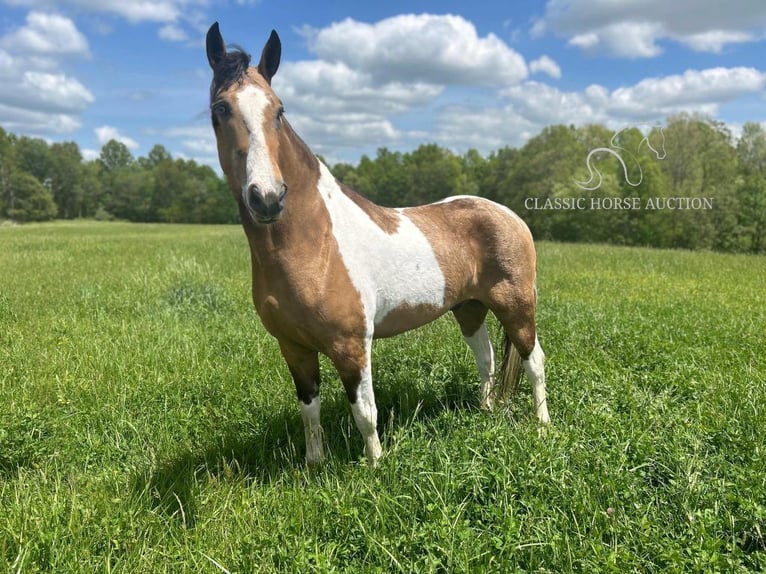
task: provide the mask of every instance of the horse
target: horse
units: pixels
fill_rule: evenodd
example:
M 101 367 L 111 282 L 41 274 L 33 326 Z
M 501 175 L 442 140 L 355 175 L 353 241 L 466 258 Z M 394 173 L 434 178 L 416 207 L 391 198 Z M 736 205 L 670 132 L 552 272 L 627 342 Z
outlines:
M 429 323 L 451 310 L 474 356 L 481 379 L 481 406 L 490 409 L 495 401 L 495 355 L 484 319 L 491 310 L 503 327 L 505 352 L 499 376 L 502 390 L 515 389 L 523 366 L 532 384 L 535 414 L 542 425 L 550 422 L 546 401 L 544 354 L 536 335 L 536 251 L 528 226 L 510 209 L 480 197 L 456 196 L 431 204 L 405 208 L 385 208 L 354 192 L 338 180 L 292 129 L 282 102 L 270 85 L 281 60 L 281 40 L 273 30 L 264 47 L 257 67 L 250 65 L 251 56 L 238 46 L 227 50 L 216 21 L 206 35 L 206 53 L 213 75 L 210 91 L 210 109 L 220 165 L 237 204 L 251 255 L 253 304 L 265 328 L 276 339 L 295 386 L 303 420 L 307 465 L 324 461 L 323 431 L 320 422 L 320 353 L 330 358 L 343 384 L 357 428 L 363 437 L 367 463 L 375 467 L 382 453 L 377 428 L 377 409 L 373 389 L 371 354 L 373 339 L 393 336 Z

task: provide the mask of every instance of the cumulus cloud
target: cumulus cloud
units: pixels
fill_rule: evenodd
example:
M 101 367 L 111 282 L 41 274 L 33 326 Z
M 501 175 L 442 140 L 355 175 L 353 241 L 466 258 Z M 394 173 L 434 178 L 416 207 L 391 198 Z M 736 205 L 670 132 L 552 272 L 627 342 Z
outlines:
M 658 24 L 643 22 L 617 22 L 604 27 L 595 32 L 590 32 L 576 35 L 569 40 L 569 44 L 583 49 L 590 53 L 606 50 L 610 56 L 629 58 L 645 58 L 659 55 L 662 50 L 656 42 L 661 33 Z
M 88 42 L 71 20 L 60 15 L 37 12 L 29 12 L 24 25 L 0 38 L 0 122 L 7 129 L 43 135 L 68 133 L 77 129 L 81 126 L 80 116 L 95 100 L 94 96 L 79 80 L 59 71 L 57 63 L 61 58 L 89 56 Z
M 56 14 L 51 14 L 32 11 L 27 16 L 25 25 L 0 39 L 0 46 L 4 47 L 15 52 L 29 52 L 40 54 L 73 55 L 86 56 L 90 54 L 87 40 L 70 19 Z
M 356 70 L 341 62 L 316 61 L 286 62 L 274 80 L 275 88 L 284 100 L 288 101 L 290 108 L 320 116 L 336 113 L 371 113 L 382 114 L 401 113 L 430 102 L 444 90 L 442 86 L 417 81 L 409 83 L 393 81 L 378 85 L 370 74 L 363 71 Z
M 124 18 L 133 23 L 148 21 L 153 22 L 173 22 L 178 19 L 184 7 L 195 4 L 204 5 L 206 0 L 133 0 L 129 1 L 121 0 L 68 0 L 62 3 L 84 12 L 91 13 L 110 13 Z M 7 4 L 23 6 L 33 9 L 49 9 L 53 5 L 58 4 L 47 0 L 6 0 Z
M 529 68 L 532 73 L 544 73 L 553 78 L 557 79 L 561 77 L 561 70 L 557 63 L 547 55 L 544 55 L 530 62 Z
M 51 113 L 22 108 L 0 102 L 0 123 L 4 128 L 13 132 L 19 132 L 47 136 L 53 134 L 64 134 L 73 132 L 81 127 L 79 116 L 71 114 Z
M 188 40 L 188 35 L 183 29 L 178 26 L 174 24 L 168 24 L 159 29 L 158 34 L 160 38 L 168 41 L 177 42 L 182 42 Z
M 274 81 L 274 88 L 286 104 L 288 117 L 293 125 L 319 153 L 336 156 L 339 150 L 366 150 L 431 138 L 427 132 L 397 127 L 398 117 L 411 116 L 419 110 L 431 110 L 443 94 L 452 87 L 508 87 L 522 81 L 529 73 L 525 59 L 492 33 L 481 37 L 472 23 L 458 15 L 404 14 L 367 24 L 349 18 L 320 29 L 305 27 L 302 31 L 310 51 L 317 59 L 283 63 Z M 561 73 L 554 61 L 548 58 L 538 62 L 538 71 L 551 74 Z
M 632 86 L 621 87 L 610 91 L 601 85 L 592 85 L 580 92 L 563 92 L 542 83 L 528 82 L 505 90 L 503 94 L 517 113 L 541 126 L 557 123 L 580 124 L 595 122 L 610 124 L 660 120 L 667 116 L 684 111 L 714 115 L 720 105 L 741 96 L 762 90 L 766 84 L 766 74 L 752 68 L 714 68 L 703 70 L 689 70 L 682 74 L 645 79 Z
M 527 76 L 527 68 L 523 57 L 509 47 L 493 33 L 480 38 L 474 25 L 463 17 L 453 15 L 409 14 L 388 18 L 372 24 L 362 23 L 349 18 L 322 29 L 305 28 L 303 32 L 308 41 L 310 50 L 326 62 L 343 62 L 352 69 L 363 70 L 381 83 L 394 81 L 431 83 L 441 85 L 494 85 L 518 82 Z
M 549 31 L 569 39 L 569 44 L 592 52 L 626 58 L 640 58 L 655 57 L 662 53 L 661 40 L 669 40 L 678 42 L 696 51 L 718 53 L 729 45 L 757 40 L 766 30 L 766 4 L 760 0 L 678 0 L 671 2 L 664 0 L 651 0 L 620 2 L 609 0 L 548 0 L 544 17 L 533 23 L 531 34 L 539 36 Z
M 581 91 L 562 91 L 542 82 L 527 81 L 502 91 L 502 101 L 492 106 L 453 105 L 444 107 L 439 114 L 436 128 L 433 138 L 440 143 L 461 150 L 473 147 L 487 154 L 505 145 L 520 146 L 546 126 L 554 124 L 568 124 L 581 125 L 598 122 L 615 128 L 652 124 L 676 113 L 688 112 L 714 116 L 720 105 L 745 95 L 763 90 L 766 85 L 766 74 L 752 68 L 739 67 L 691 70 L 681 74 L 642 80 L 634 85 L 611 89 L 595 84 Z
M 94 129 L 94 132 L 98 141 L 102 146 L 109 142 L 110 140 L 114 140 L 124 144 L 128 148 L 132 150 L 138 149 L 139 145 L 137 141 L 129 137 L 122 135 L 117 128 L 106 125 Z

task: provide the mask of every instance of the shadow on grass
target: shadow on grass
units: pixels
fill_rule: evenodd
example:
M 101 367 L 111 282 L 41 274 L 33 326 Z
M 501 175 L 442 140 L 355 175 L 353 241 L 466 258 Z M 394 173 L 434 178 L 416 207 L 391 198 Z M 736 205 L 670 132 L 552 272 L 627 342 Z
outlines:
M 176 455 L 137 476 L 134 482 L 134 493 L 147 499 L 153 510 L 178 521 L 182 528 L 194 528 L 197 515 L 197 494 L 201 486 L 208 482 L 240 481 L 250 484 L 270 484 L 295 480 L 296 473 L 305 481 L 305 449 L 303 427 L 299 409 L 292 407 L 258 415 L 257 426 L 238 424 L 226 429 L 208 444 L 192 451 Z M 464 372 L 455 372 L 453 376 L 444 376 L 430 391 L 408 382 L 417 379 L 418 373 L 395 371 L 387 376 L 385 369 L 377 375 L 376 398 L 379 414 L 378 428 L 382 442 L 386 444 L 386 434 L 415 421 L 426 421 L 439 416 L 446 410 L 478 408 L 478 379 L 474 385 Z M 326 381 L 323 395 L 322 414 L 326 453 L 331 465 L 346 465 L 363 459 L 363 442 L 353 422 L 344 391 L 329 392 L 328 386 L 335 385 L 338 381 Z

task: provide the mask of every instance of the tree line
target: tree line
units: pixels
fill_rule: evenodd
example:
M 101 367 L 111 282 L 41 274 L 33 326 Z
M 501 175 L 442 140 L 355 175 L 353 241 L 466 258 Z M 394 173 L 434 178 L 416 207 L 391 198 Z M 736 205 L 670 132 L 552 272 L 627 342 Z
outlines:
M 135 158 L 125 144 L 112 139 L 104 145 L 97 160 L 84 161 L 78 145 L 73 142 L 47 144 L 44 140 L 9 134 L 0 127 L 0 218 L 23 222 L 56 219 L 92 218 L 105 220 L 118 219 L 138 222 L 229 223 L 238 221 L 237 209 L 223 180 L 209 167 L 190 160 L 174 159 L 163 146 L 157 145 L 144 157 Z
M 519 148 L 504 147 L 484 157 L 474 149 L 460 156 L 436 144 L 426 144 L 406 153 L 380 148 L 374 158 L 363 156 L 357 165 L 339 163 L 331 168 L 337 178 L 379 204 L 391 206 L 415 205 L 439 200 L 450 195 L 480 195 L 509 206 L 527 222 L 537 239 L 760 253 L 766 252 L 766 132 L 759 123 L 746 123 L 736 142 L 725 125 L 707 118 L 682 114 L 668 119 L 665 125 L 642 130 L 635 127 L 616 132 L 601 125 L 550 126 Z M 147 156 L 135 159 L 123 143 L 108 141 L 95 161 L 84 161 L 76 143 L 54 143 L 8 134 L 0 129 L 0 218 L 24 221 L 79 217 L 154 222 L 225 223 L 238 221 L 237 210 L 224 181 L 210 168 L 189 160 L 175 159 L 161 146 L 155 146 Z
M 724 124 L 702 117 L 683 114 L 669 118 L 665 125 L 642 130 L 637 127 L 615 131 L 600 125 L 573 126 L 557 125 L 547 127 L 520 148 L 504 147 L 484 157 L 473 149 L 460 156 L 433 144 L 423 145 L 410 154 L 379 149 L 375 158 L 363 157 L 357 166 L 342 163 L 332 169 L 340 180 L 378 203 L 391 206 L 424 203 L 459 194 L 481 195 L 510 207 L 527 222 L 536 238 L 572 242 L 594 242 L 661 247 L 761 253 L 766 252 L 766 133 L 760 123 L 746 123 L 736 142 Z

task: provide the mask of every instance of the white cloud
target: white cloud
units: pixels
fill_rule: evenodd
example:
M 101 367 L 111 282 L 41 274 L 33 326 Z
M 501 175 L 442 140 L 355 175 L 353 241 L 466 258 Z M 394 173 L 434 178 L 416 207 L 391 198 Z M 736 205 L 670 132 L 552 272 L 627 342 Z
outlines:
M 120 16 L 133 23 L 148 21 L 155 22 L 175 22 L 181 14 L 183 9 L 193 4 L 206 5 L 206 0 L 69 0 L 61 2 L 54 2 L 50 0 L 6 0 L 7 4 L 27 7 L 33 9 L 49 9 L 53 7 L 64 5 L 74 8 L 78 11 L 92 13 L 110 13 Z
M 291 110 L 296 109 L 319 117 L 332 113 L 352 113 L 357 112 L 381 114 L 403 113 L 415 107 L 423 106 L 433 101 L 444 90 L 441 86 L 420 82 L 389 82 L 378 86 L 370 74 L 352 69 L 342 62 L 331 63 L 319 60 L 315 61 L 286 62 L 274 80 L 275 88 Z
M 37 104 L 39 108 L 47 111 L 64 112 L 83 112 L 94 100 L 93 95 L 78 81 L 63 74 L 54 74 L 43 72 L 28 71 L 23 73 L 20 83 L 14 88 L 19 90 L 19 103 L 25 103 L 29 108 Z M 2 98 L 6 101 L 13 98 Z
M 687 45 L 696 51 L 702 52 L 721 53 L 727 44 L 731 44 L 749 42 L 755 40 L 755 36 L 750 33 L 735 31 L 715 30 L 712 30 L 700 33 L 688 35 L 680 38 L 681 42 Z
M 101 151 L 87 148 L 81 148 L 81 154 L 84 161 L 92 161 L 97 159 L 101 156 Z
M 131 138 L 123 135 L 114 127 L 105 125 L 94 129 L 98 142 L 103 146 L 111 140 L 114 140 L 124 144 L 127 147 L 132 150 L 136 150 L 139 146 L 138 142 Z
M 69 114 L 41 112 L 10 105 L 0 102 L 0 124 L 9 131 L 46 136 L 53 134 L 64 134 L 73 132 L 81 127 L 81 123 L 77 115 Z
M 655 42 L 660 35 L 661 28 L 657 24 L 644 22 L 617 22 L 596 31 L 578 35 L 572 38 L 569 43 L 592 53 L 604 48 L 610 56 L 629 58 L 644 58 L 657 56 L 663 51 Z
M 65 133 L 77 130 L 81 125 L 80 115 L 95 101 L 93 94 L 77 79 L 59 71 L 59 61 L 63 56 L 89 56 L 89 47 L 86 39 L 69 19 L 58 15 L 32 11 L 27 17 L 25 25 L 0 38 L 0 86 L 0 122 L 7 130 L 44 135 Z
M 433 116 L 433 107 L 450 87 L 508 87 L 521 81 L 529 74 L 525 60 L 495 35 L 479 36 L 474 25 L 461 16 L 420 14 L 416 15 L 400 15 L 369 24 L 347 19 L 322 29 L 305 27 L 302 31 L 310 51 L 318 58 L 310 61 L 284 62 L 274 81 L 274 88 L 286 104 L 289 121 L 317 153 L 336 158 L 341 154 L 357 155 L 382 146 L 398 146 L 433 139 L 433 134 L 422 129 L 398 127 L 399 119 L 422 111 Z M 561 73 L 555 62 L 548 57 L 538 62 L 538 71 L 552 74 Z
M 632 86 L 622 87 L 610 91 L 603 86 L 592 85 L 582 92 L 562 92 L 548 85 L 536 82 L 528 82 L 505 90 L 503 94 L 515 111 L 541 127 L 554 123 L 581 124 L 593 122 L 615 124 L 658 120 L 683 111 L 714 115 L 720 105 L 744 95 L 762 90 L 766 84 L 766 74 L 752 68 L 714 68 L 703 70 L 689 70 L 683 74 L 645 79 Z
M 32 52 L 38 54 L 73 55 L 86 56 L 90 54 L 87 40 L 70 19 L 59 15 L 32 11 L 28 14 L 24 26 L 0 39 L 0 45 L 14 52 Z
M 766 3 L 761 0 L 677 0 L 631 0 L 620 2 L 612 0 L 548 0 L 545 16 L 534 23 L 530 32 L 538 37 L 549 31 L 569 39 L 569 44 L 591 51 L 619 57 L 632 58 L 655 57 L 663 52 L 659 41 L 668 40 L 678 42 L 696 51 L 719 53 L 728 45 L 751 41 L 763 36 L 766 26 Z
M 431 137 L 439 143 L 459 152 L 463 152 L 472 147 L 485 154 L 507 146 L 519 147 L 539 131 L 539 124 L 520 114 L 510 105 L 499 107 L 491 106 L 483 107 L 454 105 L 443 108 L 439 115 L 435 132 Z
M 544 55 L 539 58 L 530 62 L 529 68 L 532 73 L 544 73 L 555 79 L 559 79 L 561 76 L 561 70 L 557 63 L 547 55 Z
M 178 26 L 174 24 L 167 24 L 160 29 L 158 33 L 159 37 L 164 40 L 175 42 L 182 42 L 188 40 L 188 35 L 183 29 Z
M 397 82 L 417 82 L 444 85 L 493 85 L 515 83 L 527 77 L 527 68 L 523 58 L 492 33 L 480 38 L 473 24 L 462 17 L 453 15 L 409 14 L 388 18 L 373 24 L 362 23 L 349 18 L 320 30 L 305 28 L 303 32 L 308 41 L 310 50 L 326 62 L 344 62 L 349 68 L 366 72 L 379 83 Z
M 687 112 L 715 116 L 720 105 L 745 95 L 763 90 L 766 85 L 766 74 L 751 68 L 713 68 L 704 70 L 691 70 L 682 74 L 646 79 L 635 84 L 611 90 L 603 86 L 594 84 L 581 91 L 561 91 L 542 82 L 530 81 L 508 88 L 502 92 L 503 101 L 491 106 L 454 105 L 443 108 L 439 114 L 436 128 L 431 137 L 440 143 L 461 151 L 474 147 L 486 154 L 505 145 L 520 146 L 546 126 L 554 124 L 580 125 L 599 123 L 615 128 L 652 124 L 676 113 Z

